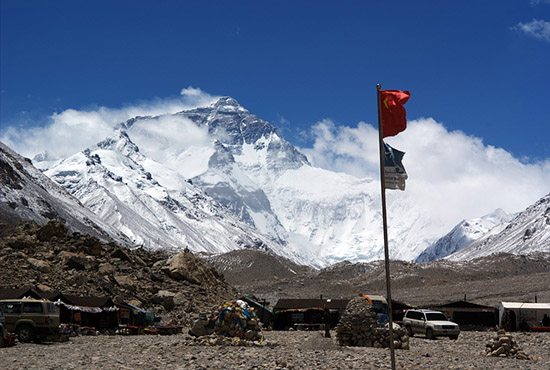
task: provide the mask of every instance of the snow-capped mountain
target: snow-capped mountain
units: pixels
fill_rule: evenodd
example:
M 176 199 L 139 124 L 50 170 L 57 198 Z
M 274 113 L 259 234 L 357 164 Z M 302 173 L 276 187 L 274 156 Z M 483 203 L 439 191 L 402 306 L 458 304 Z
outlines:
M 343 260 L 366 261 L 382 258 L 383 246 L 379 184 L 371 179 L 363 179 L 312 167 L 304 156 L 282 137 L 275 127 L 252 114 L 233 99 L 225 97 L 210 106 L 157 117 L 139 117 L 123 124 L 129 135 L 146 155 L 174 169 L 232 210 L 244 220 L 275 240 L 285 244 L 287 252 L 302 256 L 309 264 L 319 267 Z M 388 208 L 392 218 L 390 236 L 392 245 L 400 247 L 391 249 L 392 258 L 412 259 L 441 235 L 436 221 L 420 217 L 422 210 L 399 193 L 388 193 Z M 179 134 L 178 138 L 167 137 L 160 127 Z M 198 143 L 185 143 L 186 135 L 194 138 Z
M 231 212 L 186 180 L 177 172 L 143 155 L 124 130 L 118 130 L 113 136 L 83 151 L 61 161 L 50 167 L 45 173 L 66 189 L 106 222 L 120 230 L 136 245 L 142 245 L 149 248 L 161 248 L 175 251 L 187 248 L 196 252 L 220 253 L 242 248 L 253 248 L 282 253 L 281 246 L 258 232 L 252 227 L 242 222 Z
M 123 234 L 85 207 L 74 197 L 32 165 L 31 161 L 21 156 L 0 142 L 0 222 L 12 223 L 21 220 L 26 220 L 44 223 L 52 219 L 62 219 L 69 230 L 95 236 L 104 241 L 115 241 L 122 245 L 127 245 L 129 242 Z
M 454 261 L 468 260 L 479 257 L 499 253 L 526 254 L 540 252 L 550 252 L 550 193 L 520 213 L 512 220 L 498 233 L 490 232 L 464 248 L 448 256 L 447 259 Z
M 156 241 L 179 248 L 186 246 L 191 249 L 219 253 L 248 245 L 260 244 L 295 261 L 320 268 L 343 260 L 370 261 L 384 257 L 379 184 L 371 179 L 363 179 L 312 167 L 306 158 L 281 136 L 275 127 L 252 114 L 231 98 L 224 97 L 210 106 L 152 117 L 136 117 L 121 124 L 117 136 L 55 164 L 48 161 L 42 162 L 42 169 L 100 216 L 139 243 L 154 245 Z M 389 222 L 390 254 L 393 259 L 412 260 L 442 235 L 444 229 L 440 222 L 423 216 L 422 208 L 398 192 L 387 192 Z M 231 224 L 246 229 L 227 213 L 217 218 L 209 207 L 193 199 L 207 199 L 206 194 L 221 203 L 249 226 L 245 234 L 253 239 L 242 243 L 243 233 L 222 227 Z M 197 207 L 202 215 L 193 223 L 189 213 Z M 205 220 L 215 220 L 221 220 L 216 224 L 208 224 Z M 216 212 L 223 212 L 220 206 Z
M 470 244 L 485 235 L 493 235 L 503 230 L 514 216 L 507 213 L 501 209 L 498 209 L 489 214 L 479 218 L 464 220 L 457 225 L 447 234 L 438 240 L 432 245 L 422 252 L 414 261 L 420 263 L 427 262 L 442 258 L 454 253 Z

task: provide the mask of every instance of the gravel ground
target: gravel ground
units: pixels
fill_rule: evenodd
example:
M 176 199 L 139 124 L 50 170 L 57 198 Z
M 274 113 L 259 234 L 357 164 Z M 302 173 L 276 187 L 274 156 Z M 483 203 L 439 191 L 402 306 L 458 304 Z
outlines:
M 389 349 L 349 347 L 339 347 L 333 339 L 324 338 L 321 332 L 287 332 L 269 331 L 264 333 L 266 340 L 262 346 L 199 345 L 185 334 L 167 336 L 84 336 L 71 338 L 68 342 L 59 343 L 27 344 L 18 343 L 13 347 L 0 349 L 0 370 L 21 369 L 62 370 L 73 369 L 100 370 L 113 369 L 187 369 L 191 370 L 232 369 L 255 370 L 264 369 L 276 370 L 297 369 L 391 369 Z M 494 336 L 494 332 L 463 332 L 455 342 L 443 337 L 433 341 L 421 337 L 411 337 L 410 350 L 396 350 L 396 369 L 550 369 L 550 333 L 513 333 L 514 338 L 533 360 L 522 360 L 507 358 L 489 358 L 484 355 L 485 344 Z

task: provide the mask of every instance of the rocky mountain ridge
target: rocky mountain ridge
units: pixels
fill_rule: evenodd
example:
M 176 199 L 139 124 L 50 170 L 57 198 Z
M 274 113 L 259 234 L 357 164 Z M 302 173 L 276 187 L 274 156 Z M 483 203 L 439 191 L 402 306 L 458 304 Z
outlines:
M 479 218 L 464 220 L 457 225 L 447 234 L 438 240 L 432 245 L 423 251 L 414 261 L 420 263 L 432 261 L 441 258 L 446 257 L 458 251 L 479 239 L 486 236 L 496 234 L 502 231 L 508 224 L 508 222 L 516 215 L 511 215 L 500 209 L 498 209 L 489 214 Z
M 518 214 L 514 219 L 510 221 L 502 231 L 498 233 L 489 233 L 485 235 L 461 250 L 446 258 L 453 261 L 465 260 L 477 257 L 484 256 L 494 253 L 504 253 L 525 254 L 533 251 L 546 252 L 550 252 L 550 193 Z
M 121 233 L 92 212 L 79 201 L 33 166 L 32 161 L 21 156 L 0 142 L 0 223 L 14 224 L 22 220 L 29 220 L 42 223 L 59 218 L 63 219 L 69 229 L 73 231 L 92 235 L 106 242 L 115 241 L 122 245 L 127 245 L 131 242 Z

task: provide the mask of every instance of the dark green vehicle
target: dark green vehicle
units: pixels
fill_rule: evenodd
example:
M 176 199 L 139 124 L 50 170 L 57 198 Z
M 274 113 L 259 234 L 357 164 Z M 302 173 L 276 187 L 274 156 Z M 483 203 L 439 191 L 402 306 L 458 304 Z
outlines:
M 0 304 L 4 313 L 5 327 L 7 331 L 15 333 L 20 342 L 40 342 L 47 339 L 48 337 L 58 335 L 60 322 L 58 309 L 53 302 L 45 300 L 25 299 L 12 299 L 10 300 L 0 300 Z
M 5 328 L 5 319 L 3 313 L 3 311 L 1 305 L 0 306 L 0 348 L 4 346 L 4 343 L 7 332 Z

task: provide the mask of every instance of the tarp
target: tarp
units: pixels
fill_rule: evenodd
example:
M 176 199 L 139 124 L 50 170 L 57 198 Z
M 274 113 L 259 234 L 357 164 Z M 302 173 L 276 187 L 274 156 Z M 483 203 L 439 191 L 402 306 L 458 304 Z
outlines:
M 505 309 L 514 309 L 545 310 L 550 310 L 550 303 L 534 303 L 514 302 L 501 302 L 501 307 Z
M 145 310 L 141 308 L 126 302 L 123 304 L 126 305 L 130 307 L 134 310 L 138 312 L 140 312 L 145 314 L 148 312 L 146 311 Z
M 59 306 L 61 305 L 65 306 L 69 310 L 85 312 L 91 313 L 110 312 L 118 311 L 120 309 L 117 307 L 102 307 L 104 308 L 96 307 L 89 307 L 73 305 L 62 302 L 59 298 L 54 304 Z

